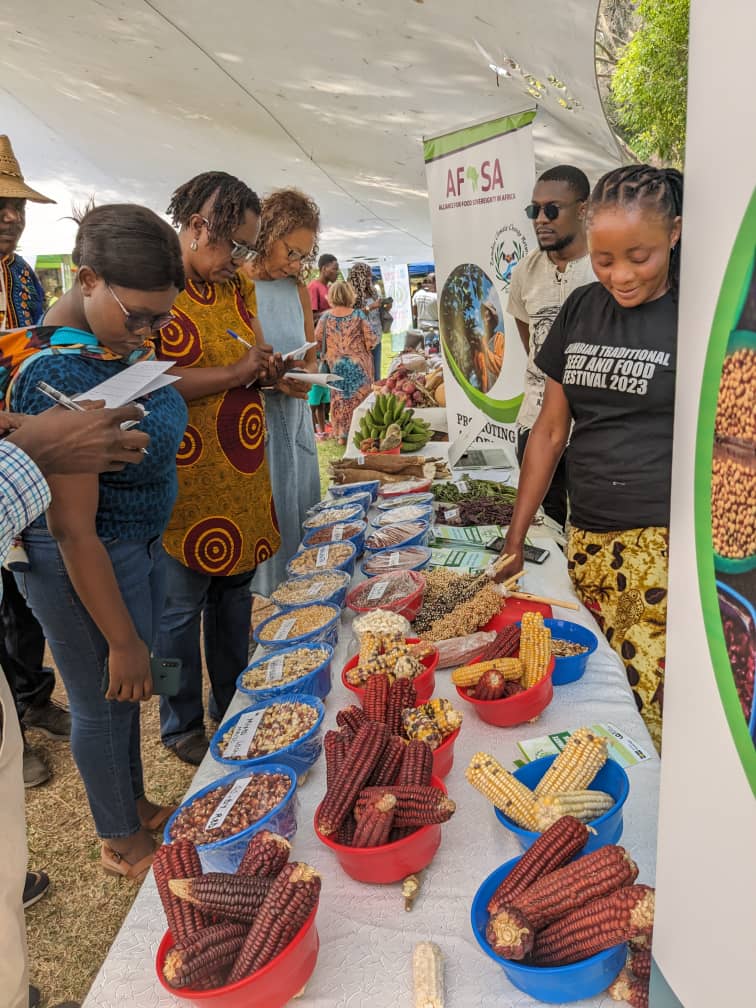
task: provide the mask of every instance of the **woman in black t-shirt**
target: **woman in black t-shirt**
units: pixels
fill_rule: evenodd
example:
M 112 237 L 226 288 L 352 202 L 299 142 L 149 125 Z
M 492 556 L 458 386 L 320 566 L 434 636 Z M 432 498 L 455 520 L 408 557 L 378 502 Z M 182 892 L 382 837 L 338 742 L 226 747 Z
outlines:
M 568 481 L 570 508 L 568 566 L 576 592 L 595 617 L 625 664 L 633 695 L 656 746 L 660 748 L 665 646 L 668 543 L 682 195 L 682 177 L 678 171 L 635 165 L 606 173 L 593 190 L 587 217 L 587 235 L 593 270 L 599 281 L 578 289 L 566 300 L 535 362 L 548 375 L 543 406 L 530 437 L 522 467 L 517 502 L 503 552 L 516 556 L 501 575 L 521 569 L 524 538 L 569 438 Z

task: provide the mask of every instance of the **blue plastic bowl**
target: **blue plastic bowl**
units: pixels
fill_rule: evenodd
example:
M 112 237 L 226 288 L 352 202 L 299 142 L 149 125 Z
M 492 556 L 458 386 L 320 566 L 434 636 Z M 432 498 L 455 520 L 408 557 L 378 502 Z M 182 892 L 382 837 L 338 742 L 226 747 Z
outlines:
M 304 574 L 321 572 L 327 569 L 344 571 L 348 572 L 351 578 L 354 571 L 356 556 L 356 548 L 353 543 L 347 543 L 342 544 L 350 547 L 350 554 L 345 560 L 340 563 L 332 564 L 328 567 L 317 568 L 314 564 L 311 570 L 303 572 L 295 569 L 293 565 L 295 558 L 303 553 L 309 553 L 315 556 L 321 547 L 313 547 L 300 549 L 295 556 L 287 564 L 286 569 L 289 577 L 295 577 Z
M 268 651 L 291 647 L 298 644 L 311 643 L 323 641 L 335 646 L 338 638 L 341 610 L 338 606 L 328 605 L 328 609 L 332 610 L 333 615 L 325 624 L 314 630 L 278 641 L 264 639 L 263 635 L 266 627 L 272 621 L 287 613 L 279 614 L 269 617 L 257 626 L 253 632 L 253 637 L 256 643 Z M 289 612 L 301 613 L 305 607 Z M 323 603 L 316 602 L 310 604 L 320 606 L 325 604 Z
M 322 733 L 321 728 L 325 709 L 320 699 L 312 695 L 287 693 L 281 696 L 258 703 L 246 708 L 222 724 L 215 733 L 210 742 L 210 753 L 216 761 L 227 766 L 248 769 L 256 769 L 272 761 L 291 768 L 298 777 L 307 772 L 319 757 L 322 751 Z M 302 736 L 294 742 L 282 748 L 255 758 L 245 760 L 226 758 L 221 754 L 220 743 L 226 732 L 233 728 L 244 714 L 286 702 L 294 702 L 308 705 L 317 711 L 317 719 L 314 725 Z
M 405 546 L 418 545 L 426 546 L 432 532 L 429 522 L 419 520 L 401 524 L 405 524 L 417 527 L 417 531 L 407 535 L 405 539 L 388 547 L 374 548 L 370 548 L 366 541 L 365 552 L 369 554 L 373 554 L 383 552 L 387 550 L 395 550 Z
M 182 810 L 215 788 L 231 784 L 239 778 L 264 773 L 283 773 L 291 779 L 291 784 L 283 799 L 263 817 L 241 832 L 221 840 L 196 846 L 204 872 L 235 873 L 240 863 L 250 839 L 260 830 L 268 829 L 291 840 L 297 831 L 296 804 L 297 777 L 290 767 L 277 763 L 269 762 L 253 770 L 239 770 L 218 779 L 188 797 L 173 814 L 166 824 L 164 832 L 164 843 L 172 843 L 171 832 L 175 821 Z
M 308 673 L 295 680 L 279 684 L 253 689 L 244 685 L 244 676 L 246 672 L 269 662 L 272 656 L 268 654 L 250 663 L 238 677 L 236 684 L 238 690 L 254 699 L 258 703 L 268 700 L 279 699 L 283 696 L 293 694 L 298 695 L 302 694 L 325 698 L 331 690 L 331 666 L 334 650 L 333 645 L 323 642 L 286 647 L 276 651 L 275 656 L 284 655 L 291 651 L 304 649 L 315 651 L 325 650 L 329 656 Z
M 335 498 L 329 498 L 323 503 L 327 503 L 331 506 L 338 506 L 346 504 L 352 504 L 361 506 L 365 517 L 373 504 L 371 492 L 366 491 L 353 494 L 347 497 Z
M 576 623 L 554 618 L 544 619 L 544 625 L 550 629 L 553 637 L 586 646 L 589 650 L 581 655 L 555 658 L 555 668 L 552 678 L 553 685 L 562 685 L 573 682 L 581 678 L 585 671 L 589 657 L 597 650 L 598 640 L 595 634 L 588 629 Z
M 735 591 L 728 585 L 720 581 L 716 582 L 720 615 L 723 620 L 726 615 L 736 619 L 742 632 L 746 634 L 752 647 L 756 647 L 756 639 L 753 635 L 756 624 L 756 607 L 747 599 Z M 753 700 L 748 724 L 749 732 L 756 747 L 756 691 Z
M 336 484 L 329 486 L 328 490 L 332 497 L 343 497 L 365 491 L 370 492 L 373 502 L 377 499 L 379 489 L 381 484 L 379 480 L 373 481 L 364 481 L 348 484 Z
M 417 493 L 400 496 L 379 501 L 376 506 L 378 510 L 382 512 L 395 509 L 396 507 L 405 506 L 412 504 L 428 504 L 432 506 L 434 499 L 433 493 L 427 492 L 417 492 Z
M 333 569 L 327 570 L 323 569 L 312 573 L 289 577 L 279 588 L 292 583 L 300 583 L 305 585 L 311 582 L 315 582 L 325 574 L 338 574 L 341 582 L 340 587 L 336 588 L 326 595 L 316 594 L 304 602 L 283 602 L 277 596 L 278 588 L 271 593 L 271 599 L 281 610 L 286 611 L 312 604 L 316 601 L 339 606 L 343 608 L 351 580 L 349 573 L 345 571 L 337 571 Z
M 629 792 L 629 780 L 625 771 L 615 760 L 609 758 L 589 786 L 590 790 L 605 791 L 615 799 L 614 805 L 607 812 L 593 820 L 588 824 L 595 833 L 591 833 L 584 849 L 585 854 L 608 844 L 616 844 L 623 833 L 623 807 Z M 514 776 L 529 788 L 534 789 L 557 756 L 546 756 L 535 760 L 513 771 Z M 501 824 L 515 834 L 523 850 L 527 850 L 541 834 L 537 832 L 524 829 L 515 823 L 495 806 L 494 813 Z
M 506 862 L 489 875 L 476 892 L 471 909 L 471 926 L 477 942 L 488 957 L 501 966 L 511 984 L 540 1002 L 560 1004 L 595 997 L 612 984 L 626 962 L 627 944 L 615 946 L 579 962 L 563 966 L 552 967 L 527 965 L 519 961 L 505 959 L 495 953 L 486 940 L 485 933 L 489 918 L 487 905 L 496 889 L 521 858 L 515 858 Z
M 370 524 L 375 528 L 379 528 L 402 521 L 401 517 L 392 520 L 391 512 L 381 512 Z M 431 523 L 433 518 L 433 508 L 429 505 L 417 505 L 413 504 L 407 506 L 415 507 L 421 512 L 417 517 L 409 520 L 412 521 L 422 521 Z
M 355 524 L 359 525 L 359 530 L 353 535 L 337 541 L 351 542 L 356 548 L 356 556 L 359 557 L 363 554 L 367 525 L 364 520 L 355 519 L 351 519 L 348 524 Z M 304 536 L 302 544 L 304 548 L 311 548 L 313 544 L 311 540 L 317 534 L 324 530 L 321 528 L 308 530 Z M 342 523 L 336 523 L 335 525 L 328 526 L 325 528 L 332 530 Z
M 352 505 L 347 501 L 333 501 L 330 509 L 338 511 L 338 517 L 321 524 L 319 520 L 326 509 L 322 509 L 309 517 L 303 522 L 303 534 L 313 530 L 327 528 L 337 524 L 363 519 L 365 514 L 364 510 L 359 503 Z
M 422 552 L 422 556 L 418 555 L 417 561 L 410 566 L 402 566 L 390 569 L 395 570 L 413 570 L 418 571 L 427 567 L 430 562 L 432 556 L 432 552 L 430 548 L 426 546 L 414 547 Z M 378 551 L 373 551 L 367 559 L 361 565 L 361 572 L 367 577 L 377 576 L 375 572 L 370 572 L 366 570 L 366 565 L 369 561 Z

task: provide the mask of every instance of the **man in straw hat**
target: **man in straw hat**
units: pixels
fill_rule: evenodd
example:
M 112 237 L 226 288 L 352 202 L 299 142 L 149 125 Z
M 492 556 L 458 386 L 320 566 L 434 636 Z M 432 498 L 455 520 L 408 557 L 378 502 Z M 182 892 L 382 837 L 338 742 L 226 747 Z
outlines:
M 23 727 L 36 729 L 52 740 L 64 740 L 70 737 L 70 714 L 50 699 L 55 683 L 53 671 L 43 666 L 45 640 L 41 627 L 26 604 L 10 571 L 2 568 L 3 600 L 0 609 L 0 663 L 13 691 Z M 24 229 L 26 202 L 50 203 L 54 201 L 37 192 L 26 184 L 7 136 L 0 136 L 0 330 L 19 328 L 39 324 L 44 311 L 44 294 L 38 279 L 30 265 L 15 252 Z M 24 783 L 27 788 L 49 781 L 50 772 L 41 757 L 24 741 Z

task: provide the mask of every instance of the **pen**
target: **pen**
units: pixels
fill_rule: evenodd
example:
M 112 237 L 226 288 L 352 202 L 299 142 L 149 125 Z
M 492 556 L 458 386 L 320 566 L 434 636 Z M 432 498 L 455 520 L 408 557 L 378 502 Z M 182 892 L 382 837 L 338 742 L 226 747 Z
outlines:
M 51 399 L 59 405 L 71 411 L 83 412 L 87 412 L 80 404 L 44 381 L 39 381 L 36 386 L 37 390 Z M 134 421 L 127 421 L 121 425 L 121 429 L 126 430 L 142 421 L 136 420 Z M 150 454 L 146 448 L 142 448 L 142 453 L 146 455 Z M 143 409 L 144 416 L 149 415 Z
M 234 331 L 230 329 L 226 329 L 227 333 L 233 338 L 242 344 L 249 349 L 253 348 L 251 344 L 244 339 Z

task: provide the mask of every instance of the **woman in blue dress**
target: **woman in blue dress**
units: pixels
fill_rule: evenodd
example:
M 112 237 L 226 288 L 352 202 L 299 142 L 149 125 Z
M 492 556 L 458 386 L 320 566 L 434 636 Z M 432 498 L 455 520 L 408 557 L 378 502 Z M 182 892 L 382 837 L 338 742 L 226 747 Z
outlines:
M 316 251 L 320 220 L 317 205 L 297 189 L 276 190 L 263 200 L 256 257 L 247 270 L 255 285 L 259 320 L 265 340 L 284 356 L 314 340 L 314 327 L 309 294 L 304 280 Z M 268 457 L 273 495 L 281 533 L 281 547 L 277 553 L 258 567 L 252 583 L 252 590 L 267 597 L 286 576 L 286 565 L 300 545 L 302 523 L 309 508 L 320 499 L 320 476 L 312 417 L 307 398 L 310 385 L 283 379 L 274 388 L 264 394 L 268 435 Z M 315 346 L 309 348 L 303 359 L 292 363 L 292 367 L 313 372 L 318 371 Z

